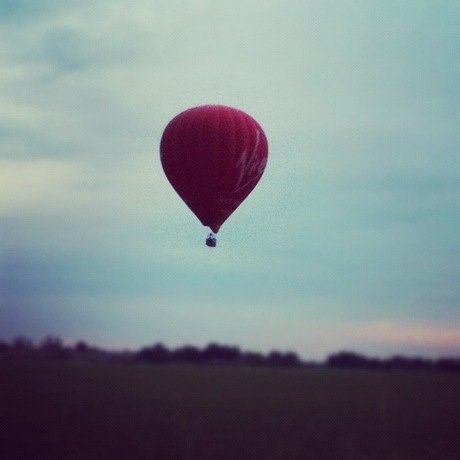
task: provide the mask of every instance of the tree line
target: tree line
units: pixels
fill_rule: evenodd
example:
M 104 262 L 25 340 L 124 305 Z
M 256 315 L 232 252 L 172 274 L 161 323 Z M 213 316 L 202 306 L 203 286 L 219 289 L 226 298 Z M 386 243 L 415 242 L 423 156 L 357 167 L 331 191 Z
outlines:
M 398 355 L 383 359 L 381 358 L 370 357 L 357 353 L 349 351 L 343 351 L 331 355 L 326 359 L 325 365 L 332 368 L 345 369 L 370 370 L 375 370 L 396 371 L 400 370 L 415 371 L 430 371 L 451 372 L 460 373 L 460 358 L 452 357 L 443 357 L 435 359 L 431 359 L 420 357 L 410 357 Z
M 64 361 L 73 360 L 137 363 L 145 363 L 153 365 L 178 364 L 205 365 L 239 365 L 293 368 L 294 367 L 322 367 L 334 369 L 394 371 L 420 371 L 460 373 L 460 358 L 450 357 L 431 359 L 420 357 L 394 356 L 387 358 L 380 358 L 370 357 L 351 351 L 342 351 L 330 355 L 322 362 L 301 360 L 296 352 L 273 350 L 267 353 L 241 350 L 238 346 L 221 344 L 213 342 L 202 348 L 191 345 L 186 345 L 174 348 L 169 348 L 162 343 L 158 343 L 135 350 L 116 351 L 103 349 L 89 344 L 84 341 L 78 341 L 73 346 L 66 345 L 57 337 L 48 336 L 37 344 L 25 337 L 18 337 L 9 342 L 0 339 L 0 357 L 19 358 L 35 358 L 56 359 Z
M 240 365 L 286 367 L 297 367 L 304 364 L 295 352 L 274 350 L 266 354 L 252 351 L 242 351 L 238 346 L 211 343 L 202 348 L 191 345 L 186 345 L 171 349 L 160 343 L 156 343 L 150 346 L 145 346 L 137 350 L 114 351 L 102 349 L 80 341 L 71 346 L 65 345 L 58 337 L 47 337 L 38 344 L 25 337 L 18 337 L 10 342 L 0 340 L 0 355 L 14 357 L 36 357 L 53 358 L 63 360 L 85 360 L 129 362 L 142 362 L 156 365 L 173 363 L 198 365 L 204 364 Z

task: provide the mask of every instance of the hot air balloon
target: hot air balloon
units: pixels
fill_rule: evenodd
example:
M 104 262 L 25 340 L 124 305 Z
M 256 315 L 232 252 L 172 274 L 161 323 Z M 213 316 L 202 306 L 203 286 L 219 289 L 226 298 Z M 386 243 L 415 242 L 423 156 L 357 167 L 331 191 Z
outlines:
M 206 105 L 189 109 L 179 114 L 170 121 L 163 133 L 160 145 L 161 162 L 166 176 L 175 190 L 204 226 L 210 227 L 211 231 L 206 241 L 207 246 L 216 246 L 215 235 L 223 224 L 251 192 L 259 181 L 266 166 L 268 154 L 268 145 L 266 137 L 261 127 L 252 117 L 240 110 L 222 105 Z

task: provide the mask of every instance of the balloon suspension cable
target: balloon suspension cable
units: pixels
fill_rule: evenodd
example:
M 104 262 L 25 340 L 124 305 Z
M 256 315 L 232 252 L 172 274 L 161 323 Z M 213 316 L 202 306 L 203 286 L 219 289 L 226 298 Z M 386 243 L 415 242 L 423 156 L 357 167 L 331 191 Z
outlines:
M 217 243 L 217 240 L 215 234 L 211 232 L 207 237 L 206 240 L 206 245 L 209 247 L 216 247 Z

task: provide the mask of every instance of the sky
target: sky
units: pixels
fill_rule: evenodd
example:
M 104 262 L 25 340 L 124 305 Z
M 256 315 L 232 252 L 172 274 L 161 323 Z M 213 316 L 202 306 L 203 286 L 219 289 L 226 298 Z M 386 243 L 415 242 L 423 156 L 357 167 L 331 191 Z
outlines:
M 460 3 L 455 0 L 242 0 L 136 0 L 4 0 L 0 1 L 0 336 L 5 341 L 21 335 L 38 341 L 51 334 L 70 344 L 80 340 L 104 347 L 132 349 L 159 342 L 171 347 L 218 342 L 256 351 L 295 350 L 303 359 L 321 359 L 340 350 L 351 350 L 372 356 L 421 355 L 428 357 L 460 356 L 460 44 Z M 253 116 L 264 129 L 269 145 L 269 162 L 260 184 L 220 229 L 216 249 L 204 246 L 207 230 L 174 192 L 160 167 L 159 144 L 164 127 L 179 112 L 203 104 L 223 104 L 238 108 Z

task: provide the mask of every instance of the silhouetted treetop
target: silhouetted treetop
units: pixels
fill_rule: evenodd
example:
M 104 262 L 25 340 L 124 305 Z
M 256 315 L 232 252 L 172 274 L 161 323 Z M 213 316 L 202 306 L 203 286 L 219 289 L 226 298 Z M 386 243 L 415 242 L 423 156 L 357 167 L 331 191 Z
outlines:
M 294 351 L 273 350 L 266 354 L 253 351 L 241 351 L 238 346 L 222 344 L 212 342 L 202 348 L 191 345 L 184 345 L 171 350 L 163 344 L 158 342 L 135 351 L 109 351 L 92 346 L 81 340 L 77 342 L 72 346 L 65 345 L 59 337 L 47 336 L 37 344 L 25 336 L 19 336 L 10 341 L 0 340 L 0 357 L 33 359 L 37 357 L 42 359 L 98 361 L 131 363 L 140 362 L 157 365 L 174 364 L 213 365 L 233 365 L 264 366 L 284 368 L 289 368 L 301 366 L 316 367 L 320 366 L 337 369 L 358 369 L 388 371 L 400 370 L 460 373 L 460 357 L 446 357 L 435 360 L 419 357 L 409 357 L 397 355 L 387 358 L 368 357 L 362 354 L 352 351 L 342 351 L 329 355 L 323 363 L 302 361 Z

